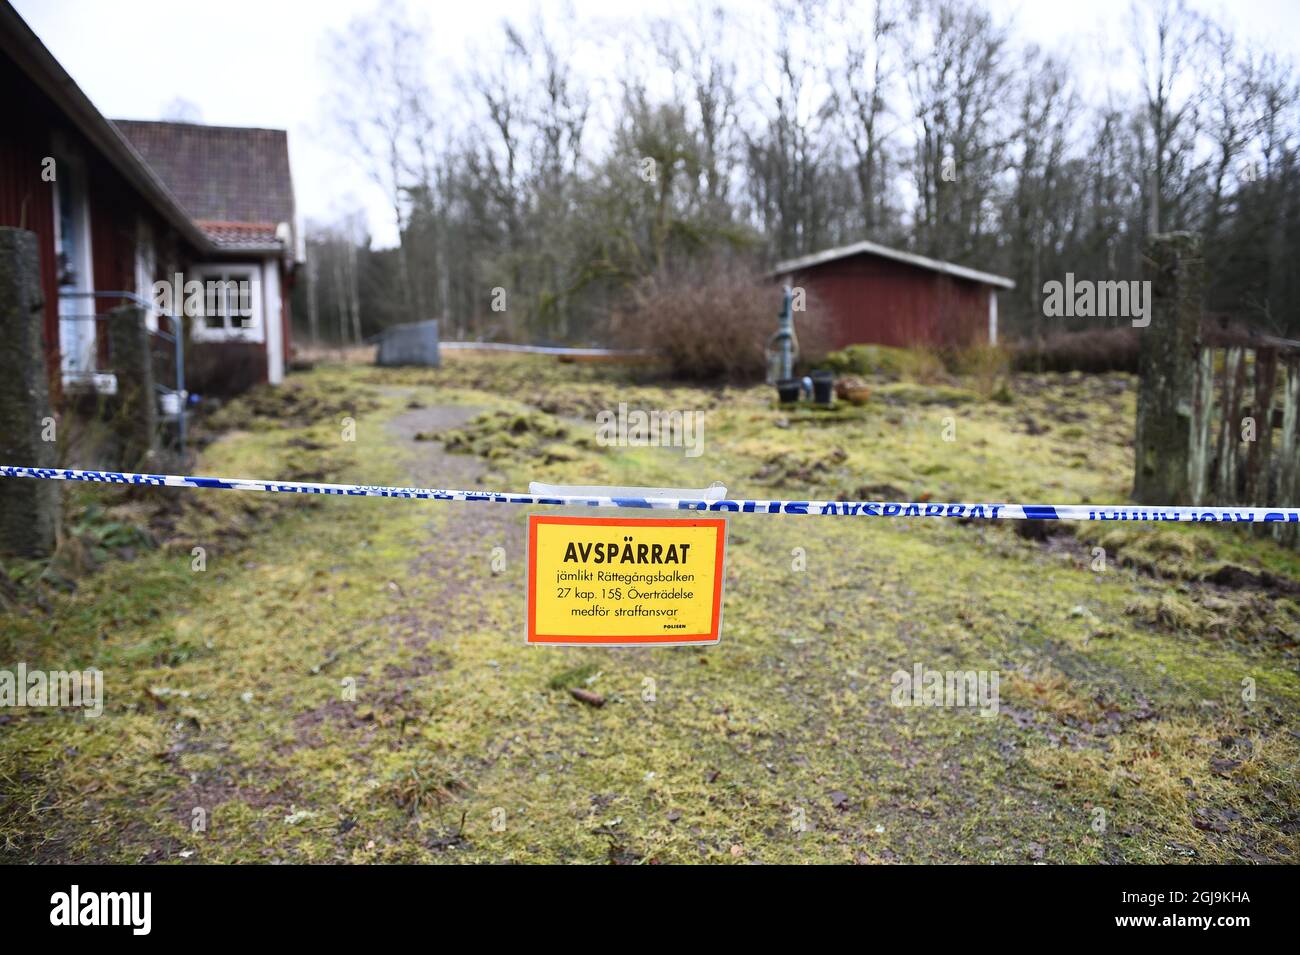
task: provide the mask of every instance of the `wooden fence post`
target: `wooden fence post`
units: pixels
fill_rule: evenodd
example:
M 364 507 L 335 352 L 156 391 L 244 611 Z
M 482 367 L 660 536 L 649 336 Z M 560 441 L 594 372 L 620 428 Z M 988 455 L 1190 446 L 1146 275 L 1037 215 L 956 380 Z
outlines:
M 44 300 L 41 288 L 37 237 L 31 231 L 0 227 L 0 463 L 53 468 L 57 458 L 54 422 L 50 405 L 42 329 Z M 26 479 L 0 479 L 0 550 L 35 557 L 50 555 L 54 550 L 60 518 L 60 500 L 57 482 Z
M 1255 351 L 1254 376 L 1254 394 L 1251 401 L 1251 415 L 1254 420 L 1254 434 L 1247 451 L 1244 497 L 1245 504 L 1266 504 L 1274 502 L 1276 495 L 1271 493 L 1273 428 L 1273 399 L 1276 386 L 1277 352 L 1271 348 L 1260 348 Z
M 1211 423 L 1214 400 L 1214 379 L 1215 349 L 1204 345 L 1200 350 L 1195 374 L 1192 431 L 1192 446 L 1189 458 L 1189 477 L 1192 505 L 1209 504 L 1209 465 L 1211 446 Z
M 1188 469 L 1193 447 L 1193 414 L 1204 276 L 1200 235 L 1184 232 L 1151 235 L 1144 256 L 1144 279 L 1150 282 L 1150 325 L 1140 330 L 1139 387 L 1136 430 L 1134 498 L 1140 504 L 1189 504 L 1193 493 Z
M 1300 506 L 1300 426 L 1300 356 L 1292 355 L 1286 362 L 1286 379 L 1283 402 L 1283 419 L 1279 445 L 1280 446 L 1277 501 L 1285 506 Z M 1300 528 L 1291 523 L 1276 523 L 1274 527 L 1275 537 L 1285 544 L 1300 547 Z

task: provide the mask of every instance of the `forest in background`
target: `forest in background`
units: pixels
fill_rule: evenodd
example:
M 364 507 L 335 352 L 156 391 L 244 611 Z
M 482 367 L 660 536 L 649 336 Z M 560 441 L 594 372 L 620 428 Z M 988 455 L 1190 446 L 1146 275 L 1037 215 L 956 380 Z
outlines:
M 609 342 L 611 318 L 646 286 L 690 281 L 706 264 L 728 258 L 757 270 L 783 259 L 865 239 L 1012 277 L 1018 287 L 1001 295 L 1001 324 L 1009 338 L 1035 339 L 1068 323 L 1042 317 L 1041 286 L 1068 273 L 1096 280 L 1141 278 L 1141 243 L 1152 232 L 1188 229 L 1202 233 L 1208 269 L 1208 308 L 1273 334 L 1300 338 L 1300 93 L 1291 61 L 1236 36 L 1225 24 L 1176 0 L 1137 2 L 1117 31 L 1124 46 L 1110 51 L 1081 36 L 1082 49 L 1043 50 L 974 0 L 781 0 L 752 8 L 699 4 L 688 17 L 586 22 L 571 17 L 504 20 L 462 72 L 442 73 L 429 52 L 437 26 L 383 4 L 332 38 L 328 127 L 339 148 L 361 165 L 388 199 L 400 244 L 375 249 L 360 209 L 308 225 L 308 261 L 295 290 L 295 320 L 308 340 L 354 343 L 398 322 L 439 318 L 444 338 L 580 344 Z

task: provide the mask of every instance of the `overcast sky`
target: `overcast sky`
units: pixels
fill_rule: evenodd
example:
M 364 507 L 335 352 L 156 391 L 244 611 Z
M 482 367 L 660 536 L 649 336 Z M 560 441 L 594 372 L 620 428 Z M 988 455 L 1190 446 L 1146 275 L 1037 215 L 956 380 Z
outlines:
M 393 244 L 396 235 L 383 195 L 366 180 L 365 172 L 338 151 L 325 123 L 324 94 L 331 84 L 325 51 L 329 32 L 343 29 L 354 16 L 375 9 L 372 0 L 224 0 L 219 4 L 178 0 L 12 0 L 14 6 L 100 110 L 111 118 L 162 119 L 177 99 L 197 106 L 198 120 L 210 124 L 258 126 L 287 129 L 299 211 L 307 217 L 327 220 L 350 208 L 365 207 L 377 245 Z M 1100 82 L 1114 61 L 1105 51 L 1123 48 L 1130 0 L 1094 0 L 1066 5 L 1057 0 L 991 0 L 998 19 L 1014 18 L 1018 37 L 1070 52 L 1085 81 Z M 466 62 L 474 48 L 495 42 L 503 15 L 526 21 L 539 6 L 546 18 L 566 19 L 560 0 L 490 0 L 478 4 L 454 0 L 411 0 L 410 5 L 433 26 L 435 49 L 430 76 L 448 75 Z M 1190 5 L 1234 26 L 1243 37 L 1258 40 L 1295 59 L 1300 48 L 1300 3 L 1295 0 L 1250 0 L 1230 6 L 1195 2 Z M 619 24 L 696 6 L 691 0 L 647 3 L 632 0 L 566 0 L 583 21 L 616 38 Z M 727 6 L 744 7 L 743 0 L 732 0 Z

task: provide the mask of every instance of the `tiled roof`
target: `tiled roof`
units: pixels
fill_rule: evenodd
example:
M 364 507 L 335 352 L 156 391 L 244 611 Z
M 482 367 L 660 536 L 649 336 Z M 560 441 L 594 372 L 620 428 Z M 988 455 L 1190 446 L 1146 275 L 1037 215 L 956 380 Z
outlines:
M 263 249 L 280 244 L 276 223 L 256 223 L 230 222 L 200 219 L 195 222 L 213 242 L 222 249 Z
M 274 224 L 294 221 L 294 200 L 285 130 L 207 126 L 188 123 L 116 120 L 112 121 L 179 200 L 189 214 L 210 233 L 209 224 L 263 227 L 271 222 L 271 241 L 275 241 Z

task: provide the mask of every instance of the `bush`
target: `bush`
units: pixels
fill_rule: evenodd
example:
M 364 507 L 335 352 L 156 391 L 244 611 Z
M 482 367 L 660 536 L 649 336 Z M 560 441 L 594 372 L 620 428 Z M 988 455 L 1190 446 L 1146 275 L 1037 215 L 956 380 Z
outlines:
M 230 398 L 243 393 L 266 379 L 266 359 L 261 346 L 241 343 L 219 345 L 200 343 L 186 344 L 186 385 L 189 392 L 208 397 Z
M 1128 327 L 1101 329 L 1085 332 L 1063 332 L 1049 336 L 1040 343 L 1022 342 L 1014 347 L 1012 362 L 1016 370 L 1059 372 L 1077 371 L 1093 373 L 1120 371 L 1136 373 L 1138 369 L 1139 339 L 1135 329 Z
M 988 344 L 978 344 L 950 352 L 948 366 L 954 373 L 969 379 L 971 388 L 987 399 L 1003 392 L 1010 372 L 1010 354 L 1000 346 Z
M 614 336 L 621 346 L 642 349 L 660 358 L 673 378 L 695 381 L 749 382 L 764 378 L 767 366 L 766 347 L 777 328 L 777 318 L 781 305 L 781 287 L 746 265 L 732 261 L 716 261 L 707 264 L 656 274 L 635 287 L 631 303 L 616 313 L 611 323 Z M 795 315 L 795 328 L 800 348 L 800 363 L 805 366 L 823 356 L 825 336 L 817 305 L 810 300 L 806 311 Z
M 945 365 L 936 353 L 923 349 L 911 349 L 871 344 L 855 344 L 827 355 L 823 365 L 838 374 L 872 375 L 896 381 L 905 380 L 920 383 L 931 383 L 942 379 L 945 375 Z
M 1010 354 L 999 346 L 983 344 L 959 348 L 936 349 L 931 347 L 903 348 L 872 344 L 854 344 L 828 355 L 823 364 L 838 375 L 866 375 L 923 385 L 938 385 L 951 383 L 955 375 L 972 381 L 965 382 L 982 397 L 990 398 L 1005 390 L 1010 368 Z

